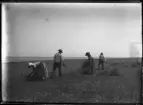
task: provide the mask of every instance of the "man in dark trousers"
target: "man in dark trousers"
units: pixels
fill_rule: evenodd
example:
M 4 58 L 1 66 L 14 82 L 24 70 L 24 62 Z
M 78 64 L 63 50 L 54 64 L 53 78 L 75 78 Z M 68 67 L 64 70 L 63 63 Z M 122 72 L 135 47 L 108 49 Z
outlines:
M 100 53 L 98 66 L 98 70 L 99 69 L 101 64 L 103 71 L 104 69 L 104 61 L 106 61 L 105 57 L 104 57 L 103 53 Z
M 64 65 L 66 68 L 66 66 L 63 59 L 62 54 L 63 53 L 62 49 L 57 50 L 59 51 L 54 55 L 53 69 L 52 73 L 52 77 L 55 76 L 55 72 L 58 67 L 59 72 L 59 76 L 62 76 L 62 72 L 61 74 L 62 69 L 62 65 Z
M 85 55 L 86 56 L 88 57 L 89 65 L 89 73 L 92 74 L 94 73 L 95 69 L 95 62 L 93 58 L 90 53 L 91 52 L 86 52 Z

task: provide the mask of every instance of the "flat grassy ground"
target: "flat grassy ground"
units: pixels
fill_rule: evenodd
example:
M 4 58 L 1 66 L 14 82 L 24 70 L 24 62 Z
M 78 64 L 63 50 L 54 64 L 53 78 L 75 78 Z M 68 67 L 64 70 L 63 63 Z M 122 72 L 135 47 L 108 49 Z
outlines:
M 141 66 L 135 63 L 135 59 L 107 59 L 108 61 L 105 65 L 105 70 L 98 70 L 96 71 L 96 75 L 83 75 L 78 73 L 78 67 L 79 69 L 83 60 L 79 60 L 73 59 L 75 60 L 65 60 L 65 64 L 69 67 L 67 69 L 63 68 L 63 76 L 61 77 L 56 76 L 55 78 L 47 80 L 48 81 L 26 81 L 25 79 L 25 75 L 26 75 L 32 71 L 32 70 L 27 67 L 27 62 L 14 62 L 8 63 L 7 68 L 8 66 L 8 73 L 7 94 L 8 96 L 6 100 L 11 101 L 40 102 L 77 102 L 104 103 L 102 102 L 108 103 L 112 102 L 127 103 L 136 103 L 140 102 L 140 98 L 141 78 L 140 80 L 141 72 Z M 50 61 L 45 61 L 48 65 L 50 72 L 52 69 L 52 61 L 48 60 Z M 123 62 L 125 63 L 120 63 L 121 60 L 125 61 Z M 96 63 L 97 65 L 97 60 Z

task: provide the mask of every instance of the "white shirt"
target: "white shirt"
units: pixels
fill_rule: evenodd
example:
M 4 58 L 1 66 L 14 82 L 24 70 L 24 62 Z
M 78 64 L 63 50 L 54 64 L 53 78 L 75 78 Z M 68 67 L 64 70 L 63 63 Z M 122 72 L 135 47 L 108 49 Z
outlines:
M 35 63 L 29 62 L 28 66 L 29 65 L 30 66 L 34 66 L 36 68 L 37 65 L 41 63 L 39 62 L 33 62 Z
M 60 53 L 56 53 L 54 57 L 54 61 L 58 63 L 60 63 L 63 59 L 61 54 Z

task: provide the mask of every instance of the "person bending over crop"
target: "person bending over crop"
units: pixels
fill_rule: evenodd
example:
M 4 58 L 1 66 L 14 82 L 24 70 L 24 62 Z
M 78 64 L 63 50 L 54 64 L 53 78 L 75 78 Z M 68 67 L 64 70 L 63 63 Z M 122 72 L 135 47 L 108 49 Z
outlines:
M 37 61 L 39 62 L 32 62 L 34 63 L 30 62 L 28 63 L 28 67 L 31 68 L 32 68 L 32 72 L 27 76 L 30 77 L 28 76 L 32 77 L 35 76 L 41 79 L 46 80 L 48 77 L 49 79 L 49 73 L 48 68 L 46 63 L 41 61 Z
M 92 74 L 94 73 L 95 69 L 95 62 L 93 58 L 90 53 L 91 52 L 86 52 L 85 55 L 86 56 L 88 57 L 89 67 L 88 66 L 89 70 L 89 73 Z

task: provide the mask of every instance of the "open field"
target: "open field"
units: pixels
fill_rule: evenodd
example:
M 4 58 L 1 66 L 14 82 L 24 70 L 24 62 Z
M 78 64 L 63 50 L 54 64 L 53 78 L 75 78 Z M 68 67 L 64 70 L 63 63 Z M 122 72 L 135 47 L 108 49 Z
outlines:
M 66 59 L 65 63 L 68 67 L 67 69 L 63 68 L 62 73 L 63 71 L 63 76 L 61 77 L 56 76 L 55 78 L 47 80 L 48 81 L 26 81 L 24 76 L 31 72 L 31 71 L 32 70 L 27 67 L 27 63 L 26 61 L 20 62 L 14 62 L 8 63 L 7 68 L 8 66 L 8 74 L 7 93 L 8 97 L 7 98 L 8 101 L 21 101 L 32 102 L 30 101 L 39 102 L 69 102 L 67 103 L 74 102 L 80 102 L 101 103 L 108 103 L 112 102 L 127 103 L 139 103 L 141 99 L 140 95 L 141 91 L 141 66 L 135 63 L 135 59 L 107 59 L 108 62 L 105 63 L 105 70 L 97 70 L 96 75 L 82 75 L 78 73 L 78 69 L 83 61 L 82 59 L 74 59 L 70 60 Z M 50 72 L 52 69 L 52 60 L 45 61 L 48 65 Z M 122 60 L 124 63 L 119 62 Z M 97 65 L 97 60 L 96 63 Z

